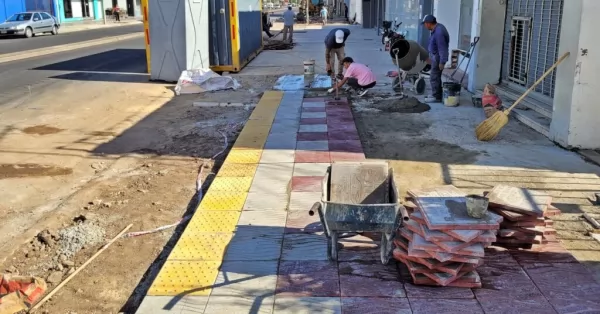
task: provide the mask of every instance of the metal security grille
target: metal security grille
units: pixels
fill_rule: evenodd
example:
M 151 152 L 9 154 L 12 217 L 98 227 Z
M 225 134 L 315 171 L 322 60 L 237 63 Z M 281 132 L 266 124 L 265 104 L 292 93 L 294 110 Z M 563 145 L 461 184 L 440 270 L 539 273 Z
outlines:
M 528 88 L 558 59 L 559 38 L 564 0 L 507 0 L 507 7 L 502 68 L 502 76 L 505 81 L 524 88 Z M 535 92 L 550 98 L 554 96 L 555 72 L 535 88 Z

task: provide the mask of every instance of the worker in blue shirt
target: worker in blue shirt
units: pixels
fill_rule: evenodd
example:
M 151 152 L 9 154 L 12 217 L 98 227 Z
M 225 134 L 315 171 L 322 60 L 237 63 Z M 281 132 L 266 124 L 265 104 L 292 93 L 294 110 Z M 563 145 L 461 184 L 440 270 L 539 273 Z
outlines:
M 434 102 L 442 102 L 443 93 L 442 90 L 442 72 L 448 60 L 449 54 L 449 34 L 446 28 L 443 24 L 437 22 L 437 19 L 432 15 L 426 15 L 423 19 L 422 23 L 426 29 L 430 31 L 430 35 L 428 49 L 431 61 L 430 82 L 432 91 L 432 95 L 425 98 L 425 102 L 431 103 Z

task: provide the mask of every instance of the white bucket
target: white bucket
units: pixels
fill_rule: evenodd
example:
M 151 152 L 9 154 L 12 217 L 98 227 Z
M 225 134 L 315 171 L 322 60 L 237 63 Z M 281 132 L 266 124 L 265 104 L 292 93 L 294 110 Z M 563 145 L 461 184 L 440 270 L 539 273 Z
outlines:
M 315 71 L 315 60 L 308 60 L 303 62 L 304 68 L 304 75 L 314 75 Z

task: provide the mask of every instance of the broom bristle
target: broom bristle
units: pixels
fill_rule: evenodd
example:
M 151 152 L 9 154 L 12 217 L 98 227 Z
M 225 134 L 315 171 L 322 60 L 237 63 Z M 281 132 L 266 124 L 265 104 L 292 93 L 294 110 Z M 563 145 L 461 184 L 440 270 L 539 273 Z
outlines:
M 489 118 L 480 123 L 475 130 L 476 136 L 479 141 L 490 141 L 494 139 L 498 135 L 501 130 L 508 122 L 508 117 L 505 113 L 501 111 L 497 111 Z

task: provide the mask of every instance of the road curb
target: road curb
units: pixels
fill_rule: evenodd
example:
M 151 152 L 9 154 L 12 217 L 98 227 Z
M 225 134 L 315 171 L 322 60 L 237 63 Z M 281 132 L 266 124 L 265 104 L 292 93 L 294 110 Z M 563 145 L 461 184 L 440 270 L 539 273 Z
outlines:
M 0 55 L 0 64 L 3 63 L 27 59 L 71 50 L 84 48 L 124 40 L 136 38 L 145 36 L 143 32 L 139 32 L 137 33 L 114 36 L 93 40 L 61 45 L 45 48 L 36 49 L 19 52 L 4 54 Z

